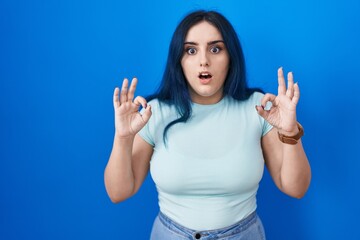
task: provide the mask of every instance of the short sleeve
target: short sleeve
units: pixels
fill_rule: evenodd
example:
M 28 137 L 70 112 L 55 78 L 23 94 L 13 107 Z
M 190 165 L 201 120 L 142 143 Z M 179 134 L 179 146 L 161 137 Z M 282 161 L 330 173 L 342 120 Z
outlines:
M 262 136 L 266 135 L 266 134 L 274 127 L 270 124 L 265 120 L 264 121 L 262 131 Z

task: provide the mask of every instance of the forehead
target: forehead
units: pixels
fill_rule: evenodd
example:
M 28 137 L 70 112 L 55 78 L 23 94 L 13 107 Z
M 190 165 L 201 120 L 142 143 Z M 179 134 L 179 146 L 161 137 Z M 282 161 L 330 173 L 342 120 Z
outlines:
M 196 24 L 190 28 L 186 36 L 185 40 L 188 41 L 201 42 L 205 42 L 217 40 L 223 40 L 221 34 L 217 28 L 211 24 L 205 21 Z

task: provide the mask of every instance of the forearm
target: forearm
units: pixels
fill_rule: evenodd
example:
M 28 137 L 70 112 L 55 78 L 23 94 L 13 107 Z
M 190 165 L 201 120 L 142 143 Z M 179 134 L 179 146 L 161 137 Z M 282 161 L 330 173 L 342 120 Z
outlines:
M 107 165 L 105 171 L 104 177 L 106 189 L 108 194 L 110 198 L 113 202 L 119 202 L 124 200 L 133 195 L 134 189 L 135 184 L 133 171 L 132 166 L 132 151 L 134 139 L 132 136 L 132 138 L 122 139 L 115 135 L 113 145 L 112 151 Z
M 282 143 L 283 147 L 282 154 L 282 164 L 280 174 L 280 178 L 281 190 L 289 195 L 294 197 L 299 198 L 303 197 L 307 190 L 310 184 L 311 176 L 311 171 L 310 166 L 302 145 L 301 140 L 295 145 L 285 144 Z

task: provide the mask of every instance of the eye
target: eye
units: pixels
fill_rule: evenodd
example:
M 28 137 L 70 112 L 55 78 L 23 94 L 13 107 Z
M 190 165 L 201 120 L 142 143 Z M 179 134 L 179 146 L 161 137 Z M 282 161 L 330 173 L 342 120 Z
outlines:
M 220 52 L 221 50 L 221 48 L 217 46 L 212 46 L 214 47 L 211 47 L 210 51 L 211 53 L 215 53 L 215 54 Z
M 197 50 L 194 48 L 187 48 L 186 50 L 187 54 L 192 55 L 196 54 Z

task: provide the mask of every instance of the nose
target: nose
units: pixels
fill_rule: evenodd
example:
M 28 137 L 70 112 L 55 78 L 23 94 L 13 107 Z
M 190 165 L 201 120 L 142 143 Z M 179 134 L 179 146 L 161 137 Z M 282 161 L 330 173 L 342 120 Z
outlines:
M 209 63 L 209 59 L 208 58 L 207 53 L 204 53 L 200 54 L 200 66 L 202 67 L 206 67 L 210 65 Z

